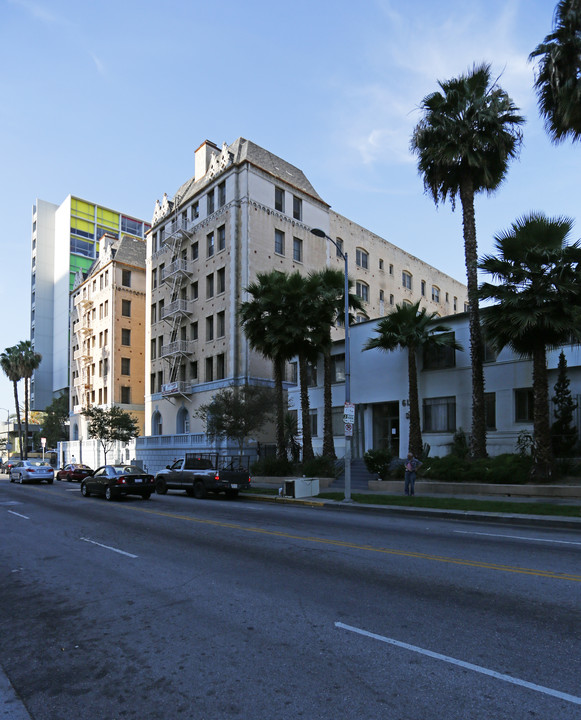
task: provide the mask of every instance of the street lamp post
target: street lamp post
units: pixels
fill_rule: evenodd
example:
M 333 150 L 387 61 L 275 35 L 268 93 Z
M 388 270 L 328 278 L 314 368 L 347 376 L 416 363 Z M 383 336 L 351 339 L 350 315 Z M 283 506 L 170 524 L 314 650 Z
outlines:
M 314 235 L 329 240 L 336 248 L 339 254 L 344 260 L 344 312 L 345 334 L 345 412 L 351 406 L 350 391 L 350 343 L 349 320 L 349 290 L 348 267 L 348 253 L 343 251 L 339 244 L 329 236 L 321 229 L 317 228 L 313 228 L 309 231 Z M 346 502 L 351 502 L 351 452 L 352 432 L 353 424 L 345 424 L 345 454 L 344 458 L 345 466 L 345 489 L 344 493 Z

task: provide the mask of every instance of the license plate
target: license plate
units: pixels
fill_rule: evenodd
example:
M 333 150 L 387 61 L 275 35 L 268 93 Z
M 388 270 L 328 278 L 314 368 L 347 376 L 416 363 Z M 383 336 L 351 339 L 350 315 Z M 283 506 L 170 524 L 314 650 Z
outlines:
M 231 488 L 234 489 L 238 489 L 238 484 L 231 484 Z
M 140 483 L 142 482 L 142 478 L 136 478 L 135 481 L 135 483 Z

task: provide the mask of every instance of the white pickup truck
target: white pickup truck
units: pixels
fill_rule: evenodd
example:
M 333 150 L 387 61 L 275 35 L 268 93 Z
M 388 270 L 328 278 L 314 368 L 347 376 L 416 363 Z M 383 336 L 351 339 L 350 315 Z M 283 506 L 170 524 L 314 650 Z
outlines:
M 165 494 L 169 490 L 185 490 L 186 494 L 200 499 L 205 497 L 208 492 L 219 493 L 223 492 L 230 497 L 236 497 L 240 490 L 247 489 L 250 485 L 251 479 L 249 473 L 249 458 L 245 456 L 225 456 L 213 453 L 186 453 L 185 457 L 175 460 L 173 464 L 160 471 L 156 475 L 155 489 L 158 494 Z

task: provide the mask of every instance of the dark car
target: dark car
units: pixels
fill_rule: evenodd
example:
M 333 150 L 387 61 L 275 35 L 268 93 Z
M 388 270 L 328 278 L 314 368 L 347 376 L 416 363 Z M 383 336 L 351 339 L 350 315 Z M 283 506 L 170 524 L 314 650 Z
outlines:
M 1 466 L 1 471 L 4 473 L 9 474 L 11 470 L 20 460 L 20 458 L 16 457 L 15 458 L 11 458 L 3 462 Z
M 149 499 L 155 487 L 155 477 L 143 471 L 141 467 L 130 465 L 106 465 L 98 468 L 92 475 L 83 479 L 81 483 L 81 493 L 85 498 L 92 494 L 105 496 L 108 501 L 124 495 L 139 495 L 144 499 Z
M 56 479 L 69 481 L 80 482 L 86 477 L 90 476 L 94 473 L 93 469 L 86 465 L 73 463 L 69 463 L 56 472 Z
M 10 470 L 10 482 L 17 482 L 21 483 L 28 482 L 35 482 L 39 483 L 45 481 L 52 485 L 54 477 L 54 471 L 49 462 L 40 460 L 21 460 Z

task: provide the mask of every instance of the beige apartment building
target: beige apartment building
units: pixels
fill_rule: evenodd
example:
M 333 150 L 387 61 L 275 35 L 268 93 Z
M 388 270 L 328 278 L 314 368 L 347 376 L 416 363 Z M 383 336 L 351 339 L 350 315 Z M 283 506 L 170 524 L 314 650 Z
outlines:
M 349 274 L 370 318 L 384 316 L 396 302 L 421 300 L 427 309 L 445 315 L 463 311 L 467 297 L 466 286 L 332 210 L 299 169 L 248 140 L 242 138 L 220 148 L 206 140 L 195 152 L 193 177 L 182 185 L 171 200 L 166 196 L 157 204 L 147 242 L 147 301 L 145 365 L 149 374 L 145 397 L 145 436 L 181 436 L 204 431 L 194 411 L 222 387 L 243 384 L 262 384 L 272 382 L 272 365 L 249 347 L 236 316 L 239 303 L 247 299 L 246 287 L 262 272 L 273 270 L 309 272 L 327 267 L 344 268 L 344 262 L 333 244 L 312 234 L 311 228 L 322 228 L 349 256 Z M 297 381 L 291 365 L 287 377 L 289 386 Z M 338 338 L 344 332 L 339 326 L 334 333 Z
M 84 408 L 95 406 L 110 407 L 115 404 L 135 416 L 143 434 L 144 428 L 144 412 L 146 275 L 145 270 L 146 245 L 144 241 L 130 236 L 123 236 L 119 239 L 106 235 L 102 238 L 100 255 L 86 274 L 77 272 L 71 299 L 71 317 L 70 440 L 87 440 L 86 420 L 81 413 Z

